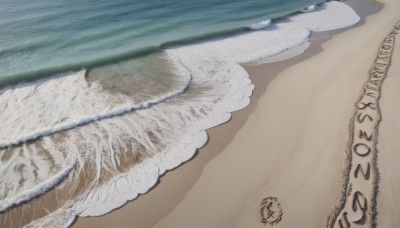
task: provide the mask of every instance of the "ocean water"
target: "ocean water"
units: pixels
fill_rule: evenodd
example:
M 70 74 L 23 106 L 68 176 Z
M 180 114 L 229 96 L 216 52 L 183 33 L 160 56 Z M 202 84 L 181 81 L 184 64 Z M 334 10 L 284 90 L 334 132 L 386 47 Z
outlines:
M 138 53 L 153 51 L 161 46 L 168 46 L 168 42 L 181 41 L 190 41 L 197 38 L 227 33 L 237 30 L 243 29 L 246 25 L 270 18 L 286 15 L 312 4 L 320 3 L 322 0 L 259 0 L 239 1 L 217 0 L 195 0 L 191 1 L 173 0 L 158 1 L 120 0 L 111 1 L 105 0 L 66 1 L 56 0 L 33 1 L 25 0 L 2 0 L 0 10 L 0 82 L 15 81 L 31 75 L 38 76 L 73 69 L 77 69 L 129 57 Z
M 206 129 L 219 125 L 229 120 L 232 112 L 248 106 L 254 86 L 240 64 L 281 60 L 302 52 L 309 44 L 309 37 L 312 32 L 325 31 L 346 27 L 357 23 L 360 18 L 349 6 L 340 2 L 323 3 L 302 12 L 306 7 L 322 2 L 311 0 L 252 0 L 248 1 L 206 0 L 185 1 L 177 0 L 155 1 L 120 0 L 110 1 L 52 1 L 0 0 L 0 118 L 2 125 L 0 132 L 0 227 L 68 227 L 76 216 L 96 216 L 105 214 L 146 192 L 157 182 L 159 176 L 191 158 L 197 149 L 207 142 Z

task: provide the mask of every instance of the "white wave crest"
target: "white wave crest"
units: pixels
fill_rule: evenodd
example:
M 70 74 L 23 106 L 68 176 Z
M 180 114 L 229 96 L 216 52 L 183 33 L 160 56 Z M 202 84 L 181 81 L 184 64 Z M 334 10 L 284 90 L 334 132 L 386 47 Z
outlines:
M 316 9 L 316 5 L 311 5 L 305 8 L 306 9 L 301 10 L 301 12 L 306 13 L 312 12 Z
M 15 154 L 0 166 L 0 213 L 10 207 L 31 199 L 48 190 L 58 183 L 70 173 L 74 169 L 77 162 L 77 158 L 75 154 L 66 155 L 55 147 L 48 155 L 40 154 L 40 149 L 33 145 L 21 147 L 17 156 Z M 11 151 L 3 150 L 0 153 L 1 158 Z
M 251 29 L 255 30 L 262 29 L 266 28 L 271 25 L 271 19 L 268 19 L 263 21 L 247 26 Z
M 85 70 L 57 75 L 50 78 L 31 83 L 27 83 L 6 87 L 0 91 L 0 119 L 2 119 L 3 126 L 0 130 L 0 149 L 43 136 L 50 135 L 56 132 L 68 129 L 97 120 L 107 118 L 135 110 L 147 108 L 154 104 L 162 102 L 185 91 L 191 80 L 189 74 L 176 74 L 182 80 L 172 90 L 159 96 L 142 99 L 141 94 L 131 97 L 120 95 L 112 95 L 103 91 L 101 85 L 95 83 L 89 86 L 85 78 Z
M 0 150 L 0 162 L 7 162 L 6 166 L 0 166 L 0 186 L 12 186 L 14 190 L 8 195 L 0 195 L 0 200 L 10 200 L 9 205 L 21 202 L 26 199 L 17 195 L 18 188 L 31 189 L 36 195 L 46 192 L 46 188 L 35 188 L 36 185 L 44 184 L 53 178 L 64 175 L 64 181 L 56 186 L 58 209 L 28 225 L 32 227 L 50 227 L 54 224 L 67 227 L 75 216 L 94 216 L 105 214 L 144 193 L 154 186 L 160 175 L 190 159 L 198 148 L 202 147 L 207 141 L 206 129 L 222 124 L 231 118 L 231 112 L 242 109 L 248 105 L 254 88 L 247 73 L 239 64 L 279 55 L 294 47 L 306 48 L 311 31 L 323 31 L 345 27 L 357 23 L 360 19 L 351 8 L 341 2 L 328 2 L 319 6 L 313 12 L 291 16 L 284 22 L 271 25 L 266 29 L 258 30 L 226 39 L 210 41 L 166 50 L 168 56 L 182 77 L 182 82 L 175 92 L 162 98 L 149 102 L 153 105 L 137 102 L 132 98 L 121 95 L 112 95 L 103 91 L 99 85 L 88 85 L 85 80 L 83 71 L 36 82 L 6 88 L 0 92 L 0 118 L 4 118 L 4 129 L 0 130 L 0 145 L 7 146 L 45 134 L 48 135 L 35 141 L 34 145 L 27 143 L 13 147 L 12 156 L 6 154 L 11 152 L 4 148 Z M 4 216 L 0 224 L 7 223 L 8 216 Z M 32 209 L 29 205 L 20 205 L 28 210 Z M 70 167 L 75 167 L 69 172 L 62 172 Z M 25 182 L 14 181 L 16 176 Z M 55 132 L 67 128 L 72 129 L 62 132 Z M 80 123 L 87 123 L 75 128 Z M 22 175 L 17 173 L 22 169 Z

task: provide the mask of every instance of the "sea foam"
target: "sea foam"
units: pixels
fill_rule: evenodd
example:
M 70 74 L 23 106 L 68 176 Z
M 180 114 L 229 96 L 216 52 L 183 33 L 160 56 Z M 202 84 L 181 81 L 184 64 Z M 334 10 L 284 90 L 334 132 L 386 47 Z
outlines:
M 351 8 L 341 2 L 328 2 L 319 6 L 312 12 L 290 16 L 284 21 L 273 24 L 264 29 L 241 34 L 227 38 L 167 49 L 165 53 L 168 57 L 181 82 L 169 92 L 159 96 L 143 99 L 105 92 L 99 84 L 87 84 L 83 71 L 60 75 L 47 79 L 4 88 L 0 93 L 0 116 L 4 121 L 4 129 L 0 130 L 0 142 L 3 147 L 0 151 L 1 165 L 0 186 L 12 186 L 12 192 L 0 195 L 0 201 L 8 202 L 1 210 L 29 199 L 25 196 L 35 196 L 42 194 L 36 201 L 17 206 L 24 212 L 29 212 L 33 203 L 40 205 L 40 197 L 47 199 L 57 195 L 57 208 L 49 210 L 41 217 L 31 222 L 27 227 L 68 226 L 75 216 L 93 216 L 102 215 L 120 206 L 146 192 L 154 186 L 160 175 L 178 166 L 192 157 L 196 150 L 206 144 L 207 136 L 205 130 L 228 121 L 232 112 L 248 106 L 254 86 L 251 82 L 247 73 L 239 64 L 277 56 L 293 48 L 307 48 L 311 32 L 342 28 L 357 23 L 360 19 Z M 0 224 L 7 224 L 8 216 L 1 218 Z M 17 195 L 20 189 L 30 193 Z M 55 187 L 51 192 L 47 192 L 50 187 Z
M 132 97 L 121 95 L 112 95 L 103 91 L 101 86 L 95 83 L 89 86 L 85 78 L 85 70 L 62 74 L 45 79 L 30 83 L 25 83 L 7 87 L 0 91 L 0 119 L 2 119 L 3 126 L 0 130 L 0 147 L 6 147 L 71 128 L 97 120 L 125 113 L 130 111 L 147 108 L 154 104 L 159 103 L 169 98 L 177 95 L 185 91 L 191 80 L 189 74 L 181 74 L 177 72 L 176 78 L 179 78 L 179 83 L 169 91 L 158 96 L 149 96 L 149 94 L 137 94 Z
M 311 5 L 305 8 L 306 9 L 301 10 L 301 12 L 306 13 L 308 13 L 314 11 L 316 9 L 316 5 Z
M 210 41 L 186 47 L 193 50 L 197 48 L 206 50 L 215 55 L 220 56 L 230 61 L 241 63 L 247 63 L 274 56 L 279 54 L 285 51 L 300 46 L 309 47 L 303 43 L 308 42 L 311 32 L 319 32 L 332 30 L 347 27 L 353 25 L 359 21 L 360 17 L 356 14 L 352 8 L 345 4 L 340 2 L 332 1 L 318 6 L 315 11 L 303 14 L 299 14 L 288 17 L 282 21 L 271 25 L 266 29 L 246 33 L 227 38 Z
M 258 30 L 258 29 L 262 29 L 266 28 L 271 25 L 271 19 L 268 19 L 263 21 L 247 26 L 251 29 Z

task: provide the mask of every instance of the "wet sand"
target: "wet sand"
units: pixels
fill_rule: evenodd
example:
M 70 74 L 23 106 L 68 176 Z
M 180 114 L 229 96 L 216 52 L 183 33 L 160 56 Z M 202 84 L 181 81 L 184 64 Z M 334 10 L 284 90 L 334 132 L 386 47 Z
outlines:
M 378 13 L 367 17 L 364 24 L 339 34 L 326 41 L 323 34 L 300 56 L 281 62 L 252 67 L 246 67 L 256 88 L 249 107 L 233 114 L 232 120 L 228 123 L 208 131 L 210 138 L 208 143 L 192 160 L 162 177 L 158 185 L 151 191 L 108 215 L 96 218 L 80 218 L 72 227 L 257 227 L 264 227 L 260 220 L 259 205 L 265 197 L 276 197 L 281 206 L 283 215 L 278 227 L 324 227 L 331 211 L 334 207 L 341 189 L 342 173 L 344 169 L 345 151 L 349 136 L 348 127 L 361 89 L 381 42 L 399 18 L 400 4 L 395 0 L 385 0 L 383 9 Z M 382 121 L 382 135 L 391 135 L 382 139 L 382 148 L 394 148 L 393 132 L 400 128 L 392 128 L 393 124 Z M 394 191 L 399 188 L 389 180 L 397 178 L 392 170 L 385 169 L 380 172 L 389 174 L 382 178 L 382 187 Z M 381 217 L 395 219 L 395 211 L 390 208 L 382 207 Z M 394 108 L 389 105 L 393 102 L 393 96 L 382 100 L 382 112 L 385 119 L 385 110 Z M 393 198 L 391 194 L 386 194 L 377 201 L 389 202 Z M 392 224 L 390 219 L 385 219 L 386 224 Z M 382 156 L 382 162 L 389 159 Z M 394 115 L 389 115 L 395 121 Z

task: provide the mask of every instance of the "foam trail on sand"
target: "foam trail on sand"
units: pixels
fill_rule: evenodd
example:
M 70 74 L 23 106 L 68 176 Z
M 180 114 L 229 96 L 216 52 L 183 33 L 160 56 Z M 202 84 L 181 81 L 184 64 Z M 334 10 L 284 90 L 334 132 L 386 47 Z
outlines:
M 309 41 L 305 41 L 304 43 L 299 44 L 299 45 L 284 51 L 276 55 L 275 55 L 257 60 L 247 64 L 248 65 L 258 65 L 268 63 L 276 62 L 281 61 L 292 58 L 301 54 L 310 46 L 310 42 Z
M 76 214 L 73 210 L 63 209 L 53 213 L 48 216 L 43 217 L 35 221 L 34 223 L 26 225 L 25 228 L 40 228 L 47 227 L 51 228 L 58 227 L 69 227 L 74 221 Z
M 310 30 L 315 32 L 319 32 L 332 30 L 347 27 L 355 24 L 360 21 L 360 18 L 354 11 L 351 7 L 343 3 L 336 1 L 332 1 L 319 5 L 313 12 L 302 14 L 298 14 L 287 18 L 286 23 L 291 26 L 298 27 L 302 27 Z
M 6 164 L 2 164 L 0 171 L 3 175 L 0 179 L 0 212 L 12 206 L 28 200 L 48 190 L 68 175 L 75 166 L 77 161 L 75 155 L 68 156 L 66 160 L 61 161 L 62 154 L 55 150 L 51 152 L 55 160 L 57 160 L 58 167 L 50 166 L 47 160 L 40 156 L 31 156 L 30 153 L 37 154 L 37 148 L 33 145 L 29 145 L 31 146 L 22 148 L 20 156 L 16 156 L 10 159 Z M 20 170 L 22 166 L 22 169 L 19 175 L 15 175 L 15 170 Z M 2 151 L 2 155 L 7 152 Z M 15 186 L 15 182 L 20 183 Z M 33 167 L 32 164 L 36 164 Z
M 3 126 L 0 130 L 0 148 L 23 142 L 42 136 L 52 134 L 59 131 L 69 129 L 92 121 L 117 115 L 137 109 L 147 108 L 154 104 L 161 102 L 184 91 L 190 83 L 190 75 L 177 73 L 177 77 L 180 81 L 176 86 L 169 91 L 158 96 L 151 97 L 151 94 L 138 94 L 133 97 L 111 95 L 103 92 L 100 84 L 93 84 L 90 87 L 84 77 L 85 69 L 78 72 L 72 72 L 55 76 L 50 79 L 44 79 L 33 83 L 19 84 L 15 86 L 10 86 L 5 88 L 0 91 L 0 119 L 2 119 Z
M 231 112 L 242 109 L 248 105 L 254 88 L 247 73 L 238 63 L 245 63 L 278 55 L 294 47 L 306 48 L 311 31 L 321 31 L 348 26 L 357 23 L 359 18 L 351 8 L 340 2 L 328 2 L 320 6 L 313 12 L 291 16 L 288 21 L 274 24 L 267 28 L 227 38 L 167 49 L 164 53 L 176 75 L 175 86 L 163 88 L 161 93 L 157 91 L 147 91 L 129 96 L 119 93 L 106 92 L 99 83 L 87 84 L 83 71 L 59 75 L 49 79 L 4 88 L 0 95 L 0 117 L 5 119 L 5 129 L 0 130 L 0 141 L 4 148 L 0 150 L 1 173 L 0 178 L 0 186 L 12 186 L 11 191 L 0 196 L 0 200 L 7 200 L 11 196 L 16 196 L 20 189 L 33 189 L 36 195 L 40 196 L 26 203 L 11 208 L 0 215 L 0 226 L 5 227 L 12 221 L 20 221 L 13 226 L 50 227 L 54 225 L 69 226 L 74 216 L 93 216 L 102 215 L 120 206 L 146 192 L 155 185 L 160 175 L 178 166 L 192 157 L 196 150 L 206 144 L 207 136 L 205 130 L 228 121 L 231 117 Z M 58 174 L 62 174 L 64 178 L 61 182 L 52 182 L 45 188 L 34 188 L 50 180 L 60 180 Z M 13 200 L 14 204 L 27 200 L 24 196 Z M 32 208 L 36 208 L 33 215 L 19 219 L 21 214 L 32 214 Z M 56 202 L 49 206 L 43 202 Z M 345 19 L 336 19 L 341 14 Z M 16 175 L 21 181 L 15 182 Z M 324 25 L 319 21 L 330 22 Z M 21 143 L 25 140 L 34 139 L 27 142 Z
M 222 98 L 215 106 L 208 117 L 198 122 L 191 121 L 191 133 L 182 137 L 176 145 L 185 145 L 176 147 L 173 150 L 158 154 L 147 161 L 145 166 L 151 167 L 157 163 L 158 169 L 151 169 L 143 167 L 131 170 L 131 174 L 127 174 L 114 180 L 112 189 L 108 187 L 98 188 L 89 195 L 85 200 L 78 203 L 81 216 L 101 215 L 109 211 L 102 211 L 113 202 L 115 208 L 123 204 L 128 200 L 135 198 L 139 194 L 145 192 L 155 183 L 157 176 L 191 158 L 197 148 L 202 146 L 206 141 L 206 135 L 204 130 L 225 122 L 230 119 L 230 112 L 244 108 L 249 102 L 249 97 L 253 88 L 249 81 L 247 73 L 238 65 L 232 62 L 248 62 L 263 56 L 272 56 L 300 43 L 301 44 L 307 39 L 310 32 L 301 27 L 296 29 L 280 25 L 282 27 L 271 32 L 259 31 L 232 37 L 227 39 L 210 41 L 188 46 L 167 50 L 170 57 L 179 61 L 192 75 L 193 79 L 192 84 L 213 87 L 220 83 L 211 82 L 214 77 L 209 77 L 218 75 L 221 79 L 232 77 L 226 85 L 226 94 L 221 94 Z M 333 16 L 332 11 L 336 11 L 335 5 L 345 10 L 345 14 L 356 14 L 351 8 L 341 3 L 327 3 L 323 5 L 329 5 L 327 15 Z M 338 20 L 336 24 L 332 22 L 329 26 L 339 28 L 357 23 L 359 20 L 359 16 L 353 16 L 351 21 L 345 21 Z M 271 41 L 275 39 L 286 37 L 288 34 L 292 35 L 294 42 L 283 42 L 279 45 Z M 154 183 L 143 183 L 135 178 L 137 172 L 154 180 Z M 125 200 L 115 198 L 115 194 L 106 194 L 110 191 L 117 191 L 117 189 L 124 189 Z M 252 48 L 256 48 L 257 43 L 265 53 L 258 52 L 254 57 Z M 330 30 L 320 25 L 314 26 L 310 24 L 309 27 L 316 28 L 320 31 Z M 113 200 L 102 201 L 105 195 L 113 195 Z M 299 15 L 297 20 L 301 22 L 307 21 Z M 265 38 L 261 43 L 254 42 L 258 38 Z M 250 46 L 250 40 L 253 40 L 253 44 L 250 48 L 244 48 Z M 221 89 L 213 92 L 222 93 Z M 191 94 L 189 89 L 185 94 Z M 159 105 L 165 106 L 167 102 Z
M 172 169 L 191 158 L 197 149 L 205 144 L 207 140 L 207 136 L 204 130 L 226 122 L 231 118 L 230 112 L 241 109 L 248 105 L 250 101 L 248 97 L 250 96 L 254 87 L 248 78 L 248 74 L 237 64 L 230 62 L 226 62 L 217 57 L 210 56 L 205 52 L 188 52 L 184 49 L 179 48 L 166 51 L 172 59 L 178 59 L 191 73 L 193 78 L 191 87 L 183 96 L 187 96 L 188 100 L 182 97 L 176 98 L 179 102 L 174 105 L 175 101 L 166 102 L 158 105 L 157 110 L 163 112 L 166 119 L 161 119 L 157 121 L 175 123 L 174 131 L 177 135 L 173 139 L 165 148 L 149 159 L 133 168 L 127 173 L 112 180 L 113 184 L 101 187 L 93 191 L 83 200 L 76 204 L 81 216 L 101 215 L 109 211 L 109 207 L 118 207 L 130 200 L 145 192 L 154 185 L 160 175 L 166 171 Z M 199 117 L 188 115 L 193 111 L 198 113 Z M 109 192 L 119 192 L 118 196 Z M 144 111 L 151 112 L 149 109 Z
M 241 63 L 248 63 L 263 58 L 275 55 L 300 44 L 307 40 L 310 35 L 310 31 L 302 28 L 289 28 L 282 24 L 275 24 L 264 30 L 257 30 L 253 32 L 241 34 L 234 37 L 202 43 L 196 45 L 185 47 L 189 50 L 194 51 L 198 49 L 203 49 L 214 55 L 220 56 L 230 61 Z
M 291 16 L 280 22 L 271 25 L 266 29 L 246 33 L 224 39 L 219 39 L 190 46 L 187 48 L 197 48 L 206 50 L 215 55 L 220 56 L 230 61 L 241 63 L 247 63 L 274 56 L 279 54 L 289 49 L 300 46 L 308 41 L 311 32 L 316 32 L 327 31 L 347 27 L 356 24 L 361 19 L 352 8 L 343 3 L 332 1 L 318 6 L 314 12 L 303 14 L 298 14 Z M 303 45 L 304 49 L 309 46 Z

